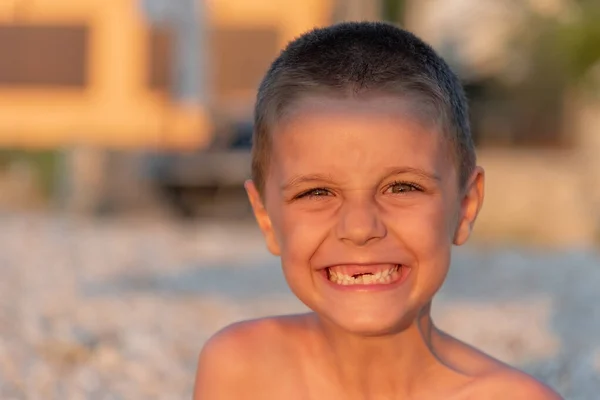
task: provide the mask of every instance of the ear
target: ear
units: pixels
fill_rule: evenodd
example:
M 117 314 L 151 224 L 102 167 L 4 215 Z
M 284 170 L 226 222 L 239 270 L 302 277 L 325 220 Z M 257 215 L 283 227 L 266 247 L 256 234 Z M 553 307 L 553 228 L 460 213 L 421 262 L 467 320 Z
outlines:
M 253 181 L 247 180 L 244 185 L 250 202 L 252 207 L 255 218 L 265 238 L 267 247 L 272 254 L 276 256 L 280 256 L 280 248 L 269 216 L 265 208 L 260 195 Z
M 465 243 L 471 235 L 475 221 L 482 206 L 484 197 L 484 180 L 485 174 L 483 168 L 477 166 L 461 195 L 461 201 L 457 224 L 453 241 L 455 245 L 459 246 Z

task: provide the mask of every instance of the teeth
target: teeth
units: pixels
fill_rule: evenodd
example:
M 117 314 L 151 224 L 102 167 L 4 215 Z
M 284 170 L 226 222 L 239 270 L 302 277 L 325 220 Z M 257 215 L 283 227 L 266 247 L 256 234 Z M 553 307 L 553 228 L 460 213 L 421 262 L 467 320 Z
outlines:
M 377 273 L 369 275 L 369 274 L 357 276 L 356 278 L 352 276 L 341 273 L 336 273 L 335 271 L 329 270 L 329 280 L 340 285 L 353 285 L 376 284 L 384 284 L 392 282 L 399 278 L 399 265 L 385 271 L 378 271 Z

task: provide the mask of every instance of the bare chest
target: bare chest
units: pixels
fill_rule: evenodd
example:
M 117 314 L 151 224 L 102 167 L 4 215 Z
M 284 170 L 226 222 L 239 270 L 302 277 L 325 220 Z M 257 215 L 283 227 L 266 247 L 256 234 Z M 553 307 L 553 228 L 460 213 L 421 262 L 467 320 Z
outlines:
M 419 394 L 408 395 L 381 387 L 367 389 L 359 384 L 353 385 L 345 385 L 335 378 L 331 372 L 324 371 L 316 365 L 313 369 L 308 370 L 297 365 L 288 365 L 273 369 L 268 368 L 258 372 L 252 380 L 242 392 L 247 399 L 274 400 L 284 399 L 295 400 L 311 400 L 334 399 L 357 400 L 472 400 L 482 399 L 480 391 L 472 391 L 470 385 L 441 388 L 434 385 Z

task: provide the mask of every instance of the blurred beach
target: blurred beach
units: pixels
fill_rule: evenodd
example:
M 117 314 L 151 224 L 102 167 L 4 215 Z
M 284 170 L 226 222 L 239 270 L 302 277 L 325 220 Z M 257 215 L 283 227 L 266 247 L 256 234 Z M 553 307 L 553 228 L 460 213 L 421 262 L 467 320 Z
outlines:
M 220 328 L 237 320 L 272 315 L 303 312 L 307 309 L 288 291 L 277 259 L 267 253 L 258 230 L 251 223 L 221 222 L 183 222 L 166 218 L 100 219 L 38 214 L 0 214 L 0 398 L 5 399 L 179 399 L 191 397 L 197 357 L 203 342 Z M 475 246 L 456 249 L 450 274 L 434 305 L 434 319 L 441 328 L 507 362 L 516 365 L 554 386 L 566 399 L 594 399 L 600 388 L 600 312 L 596 306 L 600 300 L 600 257 L 589 250 L 556 251 Z

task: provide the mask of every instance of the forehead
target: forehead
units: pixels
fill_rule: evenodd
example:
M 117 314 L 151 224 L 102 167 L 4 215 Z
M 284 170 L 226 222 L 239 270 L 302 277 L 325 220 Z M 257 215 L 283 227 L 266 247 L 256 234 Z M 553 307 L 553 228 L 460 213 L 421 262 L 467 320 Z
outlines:
M 282 179 L 292 174 L 324 173 L 358 179 L 380 173 L 383 169 L 398 168 L 413 168 L 441 175 L 453 169 L 449 148 L 437 121 L 426 117 L 415 103 L 395 97 L 379 96 L 365 99 L 338 99 L 323 97 L 310 97 L 302 99 L 278 123 L 273 131 L 272 171 Z

